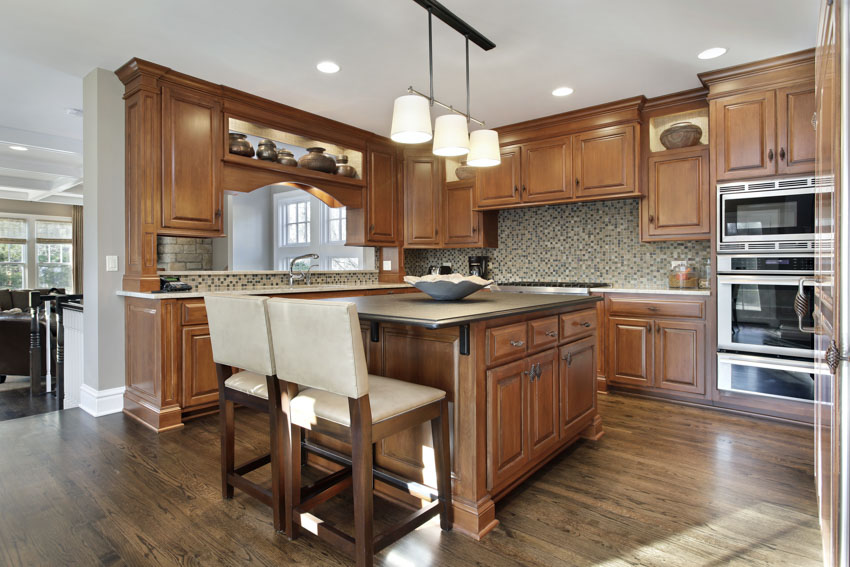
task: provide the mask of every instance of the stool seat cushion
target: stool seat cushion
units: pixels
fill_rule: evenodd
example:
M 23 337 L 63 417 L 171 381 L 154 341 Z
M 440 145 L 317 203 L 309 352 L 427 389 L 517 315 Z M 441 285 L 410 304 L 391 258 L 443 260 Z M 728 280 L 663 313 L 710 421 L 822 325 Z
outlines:
M 435 388 L 369 374 L 368 378 L 369 384 L 369 397 L 373 424 L 377 423 L 444 398 L 445 392 Z M 290 416 L 294 424 L 307 428 L 316 423 L 318 417 L 350 428 L 350 417 L 348 397 L 314 388 L 306 388 L 290 401 Z
M 264 399 L 268 399 L 268 388 L 265 376 L 248 371 L 240 371 L 225 380 L 225 387 Z

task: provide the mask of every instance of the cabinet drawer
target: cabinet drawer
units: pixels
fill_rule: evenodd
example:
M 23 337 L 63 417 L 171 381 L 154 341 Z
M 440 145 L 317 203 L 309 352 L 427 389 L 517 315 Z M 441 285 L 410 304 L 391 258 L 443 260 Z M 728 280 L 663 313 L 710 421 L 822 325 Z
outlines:
M 530 321 L 528 324 L 529 350 L 535 350 L 556 344 L 559 336 L 558 331 L 558 316 L 553 316 Z
M 493 328 L 487 330 L 487 356 L 488 364 L 493 364 L 498 362 L 512 360 L 526 353 L 528 349 L 527 340 L 527 327 L 525 322 L 511 325 Z
M 561 342 L 588 335 L 596 331 L 597 327 L 597 322 L 596 309 L 564 314 L 560 316 L 561 338 Z
M 695 318 L 704 318 L 704 302 L 695 300 L 687 301 L 688 300 L 649 299 L 609 297 L 608 310 L 610 315 L 672 317 Z
M 189 302 L 187 301 L 182 304 L 181 317 L 181 321 L 182 325 L 187 325 L 206 324 L 208 323 L 204 300 Z

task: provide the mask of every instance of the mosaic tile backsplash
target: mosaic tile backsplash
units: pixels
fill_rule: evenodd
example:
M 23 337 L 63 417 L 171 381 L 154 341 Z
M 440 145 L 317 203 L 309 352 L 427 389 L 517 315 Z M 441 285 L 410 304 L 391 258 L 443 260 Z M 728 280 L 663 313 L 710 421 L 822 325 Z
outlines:
M 499 247 L 440 250 L 405 250 L 405 270 L 410 275 L 424 275 L 430 265 L 450 264 L 456 272 L 468 274 L 468 255 L 490 255 L 490 276 L 497 281 L 590 281 L 610 283 L 616 287 L 667 287 L 667 275 L 672 260 L 689 260 L 700 264 L 710 256 L 710 242 L 706 240 L 644 243 L 640 241 L 639 222 L 639 200 L 629 199 L 503 210 L 499 214 Z
M 208 272 L 186 271 L 168 271 L 169 275 L 178 275 L 181 281 L 191 284 L 194 291 L 233 291 L 251 289 L 278 288 L 288 286 L 289 282 L 288 273 L 280 272 Z M 311 285 L 367 285 L 379 283 L 377 271 L 353 271 L 351 272 L 312 272 L 311 279 Z M 296 281 L 294 285 L 305 285 L 303 281 Z

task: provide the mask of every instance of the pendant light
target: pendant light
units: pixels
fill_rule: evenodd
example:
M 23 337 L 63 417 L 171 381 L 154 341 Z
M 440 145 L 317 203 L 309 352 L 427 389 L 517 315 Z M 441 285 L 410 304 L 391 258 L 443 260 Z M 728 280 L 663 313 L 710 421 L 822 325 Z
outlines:
M 457 156 L 466 155 L 469 151 L 469 145 L 470 143 L 466 117 L 458 114 L 446 114 L 438 117 L 435 122 L 434 134 L 433 153 L 439 156 Z
M 473 131 L 470 135 L 470 144 L 469 153 L 467 159 L 467 165 L 475 167 L 489 167 L 499 165 L 501 161 L 501 158 L 498 134 L 495 130 L 483 129 Z
M 427 99 L 417 95 L 409 94 L 396 98 L 394 103 L 391 133 L 391 139 L 396 142 L 414 144 L 424 143 L 432 139 L 430 108 Z

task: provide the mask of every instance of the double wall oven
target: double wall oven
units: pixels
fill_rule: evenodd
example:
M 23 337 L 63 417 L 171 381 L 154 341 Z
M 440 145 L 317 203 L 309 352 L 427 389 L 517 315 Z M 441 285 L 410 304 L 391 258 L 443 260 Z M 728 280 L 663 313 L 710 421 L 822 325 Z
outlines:
M 814 283 L 810 280 L 814 273 L 814 214 L 816 177 L 734 183 L 718 185 L 717 306 L 717 356 L 718 390 L 802 401 L 814 401 L 814 335 L 801 330 L 814 324 L 810 313 L 800 319 L 795 310 L 795 302 L 814 303 Z

